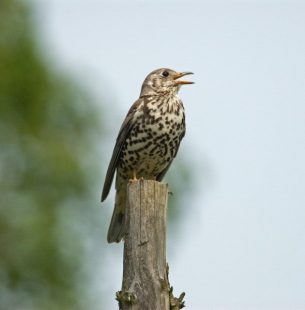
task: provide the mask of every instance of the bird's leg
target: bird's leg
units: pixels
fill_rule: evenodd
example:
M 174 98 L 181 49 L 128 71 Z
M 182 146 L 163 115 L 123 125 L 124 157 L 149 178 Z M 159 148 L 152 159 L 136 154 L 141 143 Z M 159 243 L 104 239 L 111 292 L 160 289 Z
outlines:
M 133 170 L 133 178 L 128 180 L 130 181 L 128 182 L 133 183 L 137 181 L 136 172 L 137 171 Z

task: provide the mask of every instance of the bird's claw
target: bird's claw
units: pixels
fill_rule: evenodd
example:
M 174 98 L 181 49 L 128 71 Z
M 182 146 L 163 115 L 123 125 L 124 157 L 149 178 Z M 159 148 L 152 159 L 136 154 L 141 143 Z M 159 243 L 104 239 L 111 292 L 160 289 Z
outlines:
M 133 178 L 131 179 L 129 179 L 129 183 L 136 183 L 138 180 L 139 179 Z
M 136 176 L 136 172 L 134 169 L 132 173 L 133 177 L 132 179 L 129 179 L 129 183 L 134 183 L 138 181 L 137 177 Z

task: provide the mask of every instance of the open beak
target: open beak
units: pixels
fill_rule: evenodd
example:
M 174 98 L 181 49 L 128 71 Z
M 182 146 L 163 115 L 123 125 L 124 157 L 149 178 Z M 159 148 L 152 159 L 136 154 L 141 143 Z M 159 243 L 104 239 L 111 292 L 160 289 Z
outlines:
M 177 80 L 177 79 L 178 79 L 186 75 L 190 75 L 194 73 L 191 72 L 180 72 L 182 73 L 178 73 L 174 75 L 174 80 L 176 80 L 178 81 L 175 81 L 176 85 L 192 84 L 194 84 L 194 82 L 181 80 Z

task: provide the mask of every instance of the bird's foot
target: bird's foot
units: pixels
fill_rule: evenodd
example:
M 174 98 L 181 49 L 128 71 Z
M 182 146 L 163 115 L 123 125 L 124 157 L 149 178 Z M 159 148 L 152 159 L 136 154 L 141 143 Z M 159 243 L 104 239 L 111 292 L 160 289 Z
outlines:
M 133 178 L 131 179 L 129 179 L 129 183 L 134 183 L 138 181 L 137 176 L 136 178 L 136 173 L 137 172 L 133 171 Z
M 131 179 L 129 179 L 129 183 L 136 183 L 138 180 L 139 179 L 133 178 Z

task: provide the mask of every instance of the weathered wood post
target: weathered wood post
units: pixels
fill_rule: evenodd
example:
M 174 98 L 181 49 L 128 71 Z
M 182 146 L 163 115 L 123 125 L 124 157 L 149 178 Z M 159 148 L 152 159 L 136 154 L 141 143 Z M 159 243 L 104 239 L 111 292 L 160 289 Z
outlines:
M 166 229 L 168 188 L 167 184 L 158 182 L 151 180 L 140 180 L 128 184 L 128 195 L 125 220 L 126 226 L 126 232 L 124 248 L 123 275 L 122 290 L 116 294 L 120 309 L 125 310 L 165 310 L 182 308 L 184 304 L 182 301 L 184 294 L 178 299 L 172 296 L 172 290 L 169 285 L 168 278 L 168 272 L 166 258 Z

